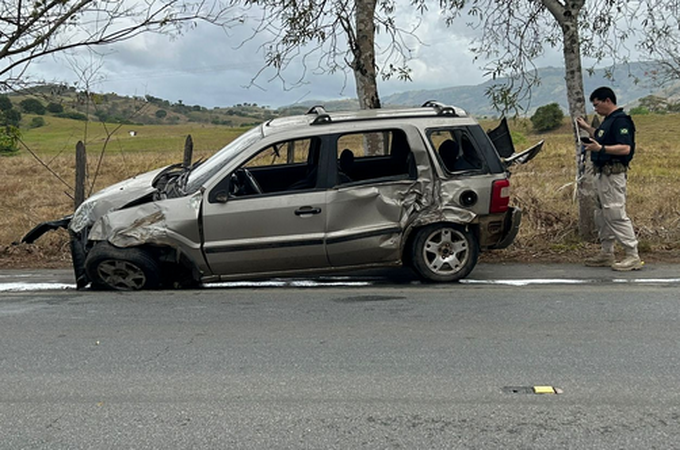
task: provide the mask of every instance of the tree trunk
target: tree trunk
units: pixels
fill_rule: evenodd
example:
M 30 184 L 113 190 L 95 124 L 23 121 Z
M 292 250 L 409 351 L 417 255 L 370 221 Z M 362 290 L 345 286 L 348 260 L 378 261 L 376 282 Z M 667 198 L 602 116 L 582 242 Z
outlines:
M 563 53 L 565 64 L 565 77 L 569 107 L 569 114 L 573 123 L 578 116 L 586 117 L 585 99 L 580 50 L 580 39 L 578 27 L 579 14 L 584 4 L 584 0 L 578 0 L 567 2 L 563 5 L 554 0 L 542 0 L 560 26 L 563 34 Z M 595 198 L 592 164 L 587 154 L 582 162 L 581 147 L 578 129 L 574 127 L 574 140 L 576 171 L 577 175 L 576 190 L 579 211 L 578 218 L 578 231 L 582 239 L 593 240 L 597 234 L 594 220 Z
M 353 40 L 349 38 L 354 58 L 351 65 L 354 75 L 358 100 L 361 109 L 377 109 L 381 107 L 377 86 L 377 75 L 375 59 L 375 11 L 377 0 L 355 0 L 355 36 Z M 383 143 L 382 135 L 376 133 L 364 134 L 363 143 L 366 155 L 382 155 Z
M 376 109 L 381 107 L 380 101 L 377 88 L 377 79 L 375 56 L 375 11 L 377 0 L 355 0 L 356 10 L 355 22 L 356 38 L 352 44 L 352 48 L 354 59 L 351 65 L 355 77 L 356 89 L 360 107 L 362 109 Z

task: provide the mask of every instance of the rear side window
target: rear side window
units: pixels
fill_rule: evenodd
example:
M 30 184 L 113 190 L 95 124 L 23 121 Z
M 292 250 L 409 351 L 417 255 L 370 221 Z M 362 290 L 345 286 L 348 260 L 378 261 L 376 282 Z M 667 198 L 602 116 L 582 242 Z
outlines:
M 483 160 L 469 132 L 464 128 L 452 128 L 448 129 L 431 130 L 428 134 L 428 137 L 432 146 L 435 150 L 441 166 L 449 173 L 455 173 L 482 169 L 484 166 Z
M 373 132 L 366 132 L 345 134 L 338 137 L 336 155 L 338 179 L 338 184 L 345 184 L 359 181 L 363 182 L 393 179 L 416 179 L 415 164 L 410 146 L 403 130 L 396 129 Z

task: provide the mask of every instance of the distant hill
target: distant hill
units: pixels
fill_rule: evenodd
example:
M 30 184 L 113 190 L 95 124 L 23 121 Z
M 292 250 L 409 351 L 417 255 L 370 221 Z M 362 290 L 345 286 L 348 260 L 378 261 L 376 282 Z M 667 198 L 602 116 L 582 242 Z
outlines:
M 678 100 L 680 100 L 680 81 L 663 89 L 657 86 L 649 74 L 653 67 L 650 63 L 632 63 L 613 70 L 613 79 L 607 78 L 605 69 L 596 70 L 592 75 L 584 74 L 584 88 L 587 95 L 598 87 L 606 85 L 614 89 L 618 97 L 618 103 L 622 106 L 634 106 L 639 99 L 651 95 Z M 429 100 L 434 100 L 461 107 L 471 114 L 478 116 L 491 116 L 499 114 L 492 108 L 484 92 L 494 84 L 504 84 L 504 79 L 494 80 L 477 85 L 452 87 L 428 90 L 418 90 L 406 91 L 382 97 L 383 106 L 418 106 Z M 533 114 L 536 108 L 556 101 L 566 113 L 568 107 L 564 69 L 563 67 L 548 67 L 537 70 L 542 83 L 532 90 L 531 103 L 523 105 L 528 115 Z M 328 111 L 355 108 L 359 105 L 357 101 L 340 100 L 322 103 Z M 300 104 L 308 106 L 322 102 L 311 100 Z
M 141 97 L 122 96 L 115 93 L 86 93 L 73 87 L 50 84 L 37 86 L 7 95 L 15 106 L 20 107 L 22 101 L 29 98 L 38 100 L 44 105 L 59 105 L 61 111 L 57 113 L 48 112 L 45 114 L 78 120 L 102 121 L 109 123 L 144 124 L 178 124 L 191 122 L 232 126 L 251 126 L 281 115 L 280 111 L 248 103 L 225 107 L 209 109 L 200 105 L 186 105 L 181 102 L 175 103 L 148 95 Z
M 617 94 L 619 105 L 624 106 L 634 104 L 636 100 L 651 95 L 656 95 L 666 98 L 680 95 L 680 81 L 662 91 L 649 74 L 653 65 L 644 63 L 632 63 L 626 66 L 619 67 L 614 70 L 612 79 L 606 78 L 606 71 L 602 69 L 596 70 L 592 75 L 584 74 L 584 88 L 587 97 L 595 88 L 606 85 L 613 88 Z M 460 86 L 431 90 L 408 91 L 387 96 L 383 98 L 384 104 L 391 104 L 408 106 L 419 105 L 428 100 L 433 99 L 458 106 L 475 115 L 496 115 L 484 93 L 492 84 L 503 84 L 503 78 L 474 86 Z M 566 113 L 568 107 L 564 68 L 547 67 L 538 70 L 538 74 L 541 80 L 541 84 L 532 90 L 531 103 L 523 105 L 528 114 L 532 114 L 536 108 L 556 101 Z
M 110 123 L 149 124 L 175 124 L 191 122 L 233 126 L 250 126 L 277 117 L 305 113 L 311 106 L 322 104 L 329 111 L 349 110 L 358 108 L 358 102 L 355 98 L 330 101 L 311 100 L 276 109 L 246 103 L 209 109 L 200 105 L 186 105 L 181 102 L 175 103 L 148 95 L 144 97 L 129 97 L 111 93 L 96 93 L 88 96 L 72 87 L 56 85 L 45 85 L 8 95 L 17 108 L 23 99 L 36 98 L 45 106 L 58 104 L 61 108 L 60 112 L 49 112 L 46 114 L 80 120 L 104 121 Z M 584 79 L 586 95 L 599 86 L 606 85 L 613 87 L 619 98 L 619 105 L 630 107 L 636 106 L 641 98 L 653 95 L 680 103 L 680 81 L 660 89 L 649 74 L 654 69 L 650 63 L 633 63 L 617 68 L 613 73 L 613 79 L 607 79 L 605 69 L 598 70 Z M 457 86 L 439 89 L 406 91 L 382 97 L 383 107 L 402 106 L 418 106 L 429 100 L 435 100 L 461 107 L 469 113 L 478 117 L 497 115 L 485 95 L 485 91 L 494 83 L 503 83 L 502 79 L 473 86 Z M 566 113 L 568 107 L 563 68 L 546 67 L 538 70 L 542 83 L 532 91 L 531 104 L 524 104 L 527 115 L 531 115 L 536 108 L 556 101 Z

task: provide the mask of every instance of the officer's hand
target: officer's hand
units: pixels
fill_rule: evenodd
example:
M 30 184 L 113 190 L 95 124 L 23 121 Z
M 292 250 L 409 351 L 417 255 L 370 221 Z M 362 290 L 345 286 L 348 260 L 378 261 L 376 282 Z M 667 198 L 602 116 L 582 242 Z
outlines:
M 593 140 L 591 143 L 587 144 L 584 145 L 585 150 L 593 152 L 598 152 L 602 149 L 602 145 L 601 145 L 597 142 Z
M 589 128 L 589 126 L 585 119 L 581 117 L 577 117 L 577 119 L 576 120 L 579 127 L 585 129 Z

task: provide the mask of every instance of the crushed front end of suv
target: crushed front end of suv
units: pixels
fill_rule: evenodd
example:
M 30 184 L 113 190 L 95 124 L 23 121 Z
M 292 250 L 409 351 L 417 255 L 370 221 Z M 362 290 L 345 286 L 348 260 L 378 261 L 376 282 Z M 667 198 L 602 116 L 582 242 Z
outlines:
M 288 275 L 324 271 L 407 265 L 426 281 L 451 282 L 465 278 L 475 267 L 480 251 L 505 248 L 515 239 L 521 219 L 521 210 L 510 205 L 510 164 L 527 162 L 541 150 L 542 142 L 521 153 L 515 153 L 505 119 L 498 127 L 486 134 L 478 123 L 461 109 L 431 101 L 419 108 L 328 113 L 321 107 L 313 107 L 306 115 L 274 119 L 251 129 L 206 160 L 189 166 L 173 165 L 125 180 L 90 196 L 71 216 L 39 225 L 23 238 L 30 243 L 50 228 L 67 227 L 71 240 L 71 250 L 77 286 L 123 290 L 194 286 L 203 282 Z

